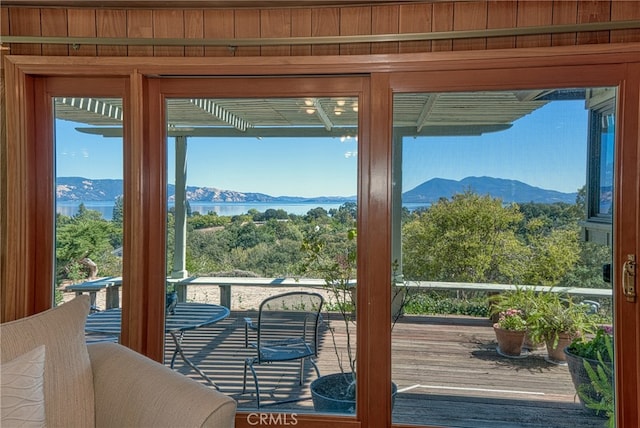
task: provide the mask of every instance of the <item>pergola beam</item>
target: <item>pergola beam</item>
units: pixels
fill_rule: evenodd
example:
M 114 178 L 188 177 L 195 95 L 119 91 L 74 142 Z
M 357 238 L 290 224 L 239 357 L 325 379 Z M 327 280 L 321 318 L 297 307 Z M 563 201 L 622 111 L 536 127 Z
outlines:
M 228 111 L 211 100 L 205 99 L 190 99 L 191 103 L 220 120 L 227 123 L 237 129 L 244 132 L 248 129 L 253 127 L 253 125 L 247 121 Z
M 65 97 L 57 99 L 57 102 L 82 110 L 119 121 L 123 121 L 123 113 L 122 108 L 119 107 L 94 98 L 88 98 Z
M 436 102 L 438 98 L 438 94 L 432 94 L 428 96 L 426 101 L 421 111 L 418 119 L 416 125 L 417 132 L 419 133 L 425 125 L 429 118 L 434 108 Z
M 318 99 L 313 99 L 313 105 L 316 111 L 317 116 L 318 116 L 324 125 L 326 130 L 330 132 L 333 128 L 335 126 L 323 108 Z

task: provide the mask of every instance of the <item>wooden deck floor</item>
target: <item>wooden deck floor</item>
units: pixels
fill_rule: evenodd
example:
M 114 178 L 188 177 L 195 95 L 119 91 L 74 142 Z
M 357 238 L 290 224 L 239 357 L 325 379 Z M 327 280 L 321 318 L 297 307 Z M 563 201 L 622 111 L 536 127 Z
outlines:
M 603 427 L 606 419 L 591 415 L 578 403 L 567 367 L 546 362 L 544 349 L 531 352 L 526 358 L 516 359 L 506 358 L 497 354 L 494 334 L 488 319 L 448 316 L 407 316 L 397 323 L 393 331 L 393 379 L 399 389 L 393 412 L 394 423 L 477 428 L 490 427 Z M 251 314 L 233 311 L 229 318 L 215 325 L 186 333 L 183 344 L 187 356 L 218 384 L 223 392 L 236 399 L 240 410 L 254 411 L 256 407 L 252 377 L 248 375 L 247 393 L 242 393 L 244 359 L 252 354 L 252 350 L 244 347 L 244 317 Z M 297 384 L 298 363 L 284 363 L 258 367 L 263 404 L 283 400 L 306 398 L 301 401 L 270 405 L 265 410 L 276 411 L 313 412 L 308 384 L 316 377 L 311 367 L 305 367 L 303 386 Z M 326 331 L 322 336 L 320 355 L 317 361 L 322 374 L 337 371 L 336 358 L 330 335 Z M 178 358 L 174 369 L 196 380 L 207 383 Z M 171 340 L 167 340 L 167 357 L 173 350 Z

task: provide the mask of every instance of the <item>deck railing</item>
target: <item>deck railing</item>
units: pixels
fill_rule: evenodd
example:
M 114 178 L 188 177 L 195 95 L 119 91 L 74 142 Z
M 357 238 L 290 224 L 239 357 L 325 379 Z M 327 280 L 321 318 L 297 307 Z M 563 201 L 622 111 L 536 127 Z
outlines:
M 218 286 L 220 290 L 220 304 L 231 309 L 231 296 L 233 287 L 291 288 L 292 287 L 322 289 L 325 284 L 324 280 L 313 278 L 275 278 L 253 277 L 222 277 L 195 276 L 182 279 L 167 279 L 167 283 L 173 285 L 178 294 L 178 301 L 186 301 L 188 287 L 207 286 Z M 412 281 L 408 280 L 400 284 L 410 290 L 442 290 L 465 291 L 477 291 L 489 293 L 499 293 L 511 290 L 522 289 L 532 289 L 539 292 L 555 292 L 585 298 L 611 298 L 613 289 L 548 286 L 483 283 L 444 282 L 430 281 Z M 122 283 L 122 279 L 118 277 L 110 277 L 67 286 L 66 291 L 75 291 L 77 295 L 87 291 L 93 295 L 91 300 L 95 302 L 95 293 L 103 289 L 113 295 Z M 117 305 L 117 300 L 112 297 L 107 300 L 107 306 Z

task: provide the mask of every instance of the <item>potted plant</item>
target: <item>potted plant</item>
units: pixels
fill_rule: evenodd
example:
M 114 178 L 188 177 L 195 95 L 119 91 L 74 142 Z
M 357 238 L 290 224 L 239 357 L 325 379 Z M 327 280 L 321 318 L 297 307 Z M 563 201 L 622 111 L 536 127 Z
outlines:
M 491 318 L 494 323 L 498 322 L 500 314 L 511 309 L 517 309 L 521 311 L 521 316 L 527 325 L 524 342 L 522 347 L 529 350 L 536 349 L 544 345 L 544 343 L 533 339 L 532 335 L 530 334 L 528 318 L 537 312 L 536 310 L 539 306 L 539 301 L 538 293 L 534 288 L 528 287 L 516 286 L 515 289 L 492 295 L 488 298 L 488 302 L 490 309 Z
M 564 350 L 574 339 L 588 333 L 592 333 L 595 329 L 595 319 L 589 312 L 589 305 L 577 303 L 570 297 L 564 297 L 552 291 L 538 293 L 537 305 L 528 318 L 532 337 L 536 340 L 545 342 L 547 349 L 547 361 L 556 364 L 566 364 L 566 358 Z
M 340 372 L 321 376 L 312 382 L 310 386 L 314 409 L 319 412 L 340 413 L 355 413 L 357 370 L 356 363 L 357 359 L 356 346 L 353 335 L 356 331 L 356 288 L 355 284 L 357 259 L 356 254 L 356 228 L 348 230 L 346 242 L 328 242 L 317 225 L 315 229 L 304 241 L 302 250 L 306 254 L 301 271 L 308 275 L 320 275 L 325 281 L 324 289 L 328 291 L 329 297 L 327 306 L 332 313 L 327 316 L 332 341 Z M 336 341 L 335 328 L 330 325 L 331 318 L 336 315 L 346 334 L 346 343 L 342 348 Z M 392 399 L 394 400 L 398 387 L 392 382 Z
M 594 335 L 589 337 L 585 336 L 575 339 L 564 351 L 570 374 L 578 396 L 584 407 L 590 409 L 597 415 L 603 413 L 608 416 L 613 415 L 613 395 L 611 391 L 613 387 L 613 361 L 612 328 L 608 326 L 600 326 Z
M 519 309 L 511 308 L 504 311 L 500 312 L 498 320 L 493 326 L 498 344 L 497 352 L 501 355 L 508 357 L 519 357 L 521 354 L 526 332 L 527 326 L 526 322 L 524 318 L 524 313 Z

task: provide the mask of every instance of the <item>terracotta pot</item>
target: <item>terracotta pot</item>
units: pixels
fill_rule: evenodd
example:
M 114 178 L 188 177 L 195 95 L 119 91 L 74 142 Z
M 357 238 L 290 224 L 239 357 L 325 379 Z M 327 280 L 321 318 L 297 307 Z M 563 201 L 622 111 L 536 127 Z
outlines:
M 564 352 L 564 348 L 570 345 L 574 337 L 566 333 L 558 333 L 557 342 L 554 347 L 555 337 L 554 336 L 546 340 L 547 351 L 548 357 L 548 361 L 553 363 L 560 364 L 566 364 L 566 356 Z
M 498 344 L 498 351 L 501 355 L 508 356 L 517 357 L 521 355 L 523 345 L 526 333 L 525 331 L 521 331 L 507 330 L 500 328 L 496 322 L 493 326 Z

